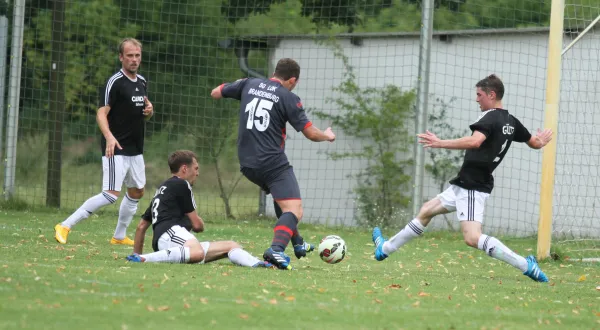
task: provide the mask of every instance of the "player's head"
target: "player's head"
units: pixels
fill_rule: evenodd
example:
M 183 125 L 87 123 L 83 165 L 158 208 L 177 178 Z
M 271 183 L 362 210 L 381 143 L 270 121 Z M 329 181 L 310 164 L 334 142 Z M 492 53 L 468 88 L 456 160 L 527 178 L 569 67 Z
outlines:
M 501 101 L 503 97 L 504 93 L 504 86 L 502 82 L 499 77 L 493 74 L 479 81 L 476 85 L 477 101 L 480 105 L 481 110 L 486 110 L 501 107 Z
M 119 45 L 119 60 L 121 61 L 123 70 L 125 70 L 133 74 L 137 73 L 141 60 L 142 45 L 141 42 L 134 38 L 124 38 Z
M 273 77 L 279 79 L 285 87 L 291 91 L 297 84 L 299 78 L 300 72 L 300 67 L 298 63 L 294 60 L 290 58 L 282 58 L 277 63 Z
M 168 159 L 168 163 L 172 174 L 176 175 L 180 178 L 186 180 L 193 185 L 195 181 L 199 174 L 199 165 L 197 161 L 197 158 L 194 152 L 187 150 L 178 150 L 172 153 L 171 153 Z

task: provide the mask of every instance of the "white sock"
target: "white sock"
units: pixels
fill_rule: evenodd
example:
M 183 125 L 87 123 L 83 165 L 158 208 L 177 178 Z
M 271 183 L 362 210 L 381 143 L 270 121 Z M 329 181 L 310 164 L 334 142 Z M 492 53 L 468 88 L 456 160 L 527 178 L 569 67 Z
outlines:
M 478 241 L 478 249 L 483 251 L 490 256 L 494 258 L 505 262 L 524 272 L 527 271 L 527 262 L 525 258 L 517 254 L 504 245 L 504 244 L 494 237 L 482 234 Z
M 258 263 L 260 260 L 252 255 L 248 252 L 240 248 L 235 248 L 228 252 L 228 257 L 232 263 L 242 266 L 251 267 Z
M 145 262 L 166 263 L 185 263 L 189 262 L 190 258 L 190 247 L 174 247 L 169 249 L 141 255 L 140 256 L 144 258 Z
M 137 210 L 138 206 L 139 199 L 133 199 L 126 194 L 122 201 L 120 207 L 118 221 L 114 234 L 113 238 L 120 240 L 124 239 L 126 235 L 126 230 L 131 222 Z
M 383 244 L 382 249 L 385 254 L 389 255 L 394 252 L 414 238 L 420 236 L 423 232 L 425 228 L 416 217 L 404 227 L 406 228 L 403 229 Z
M 61 225 L 70 228 L 72 227 L 82 220 L 89 217 L 93 213 L 102 207 L 110 204 L 115 203 L 118 197 L 111 194 L 107 192 L 103 192 L 90 198 L 83 203 L 83 205 L 64 221 L 63 221 Z

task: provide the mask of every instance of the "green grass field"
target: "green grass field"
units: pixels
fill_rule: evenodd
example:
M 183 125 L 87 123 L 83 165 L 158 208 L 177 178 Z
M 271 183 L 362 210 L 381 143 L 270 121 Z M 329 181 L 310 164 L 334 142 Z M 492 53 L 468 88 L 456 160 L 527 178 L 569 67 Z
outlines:
M 327 234 L 338 234 L 346 240 L 349 253 L 344 261 L 335 265 L 324 264 L 316 254 L 297 262 L 293 257 L 294 272 L 236 267 L 226 260 L 204 265 L 156 264 L 130 264 L 123 259 L 132 249 L 108 245 L 117 217 L 110 215 L 93 216 L 73 229 L 67 245 L 59 245 L 53 238 L 53 226 L 65 217 L 65 213 L 19 212 L 3 210 L 0 218 L 0 329 L 198 329 L 205 328 L 226 329 L 269 328 L 321 329 L 600 329 L 600 270 L 597 265 L 562 262 L 545 262 L 540 265 L 551 278 L 550 284 L 535 283 L 512 268 L 464 245 L 457 233 L 428 233 L 383 262 L 373 261 L 370 232 L 360 229 L 337 229 L 309 226 L 300 226 L 306 239 L 315 242 Z M 207 219 L 206 232 L 199 236 L 201 240 L 237 240 L 248 250 L 258 256 L 270 242 L 272 220 L 254 220 L 234 222 Z M 505 243 L 522 254 L 530 254 L 535 246 L 534 240 L 504 239 Z

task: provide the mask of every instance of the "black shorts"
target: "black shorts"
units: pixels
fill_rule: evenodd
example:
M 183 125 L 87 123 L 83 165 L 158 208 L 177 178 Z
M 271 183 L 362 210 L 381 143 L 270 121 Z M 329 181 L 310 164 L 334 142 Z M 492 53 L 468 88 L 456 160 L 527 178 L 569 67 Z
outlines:
M 299 186 L 291 165 L 287 164 L 286 165 L 272 169 L 261 169 L 241 167 L 241 171 L 244 176 L 252 182 L 256 184 L 268 194 L 270 193 L 274 200 L 301 199 Z

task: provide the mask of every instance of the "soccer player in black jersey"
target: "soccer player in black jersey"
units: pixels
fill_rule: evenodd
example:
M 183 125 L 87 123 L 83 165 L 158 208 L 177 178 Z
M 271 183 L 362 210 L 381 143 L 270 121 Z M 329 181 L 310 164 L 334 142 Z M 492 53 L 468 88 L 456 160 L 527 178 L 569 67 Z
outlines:
M 300 68 L 297 62 L 289 58 L 279 60 L 272 78 L 268 79 L 251 78 L 238 80 L 232 83 L 224 84 L 213 89 L 211 95 L 214 99 L 232 98 L 240 101 L 238 136 L 238 157 L 243 175 L 273 197 L 278 220 L 274 228 L 274 236 L 270 248 L 266 249 L 263 258 L 281 269 L 291 269 L 289 258 L 284 252 L 291 239 L 296 257 L 301 258 L 314 249 L 314 245 L 306 243 L 298 232 L 297 225 L 302 218 L 303 212 L 299 186 L 292 168 L 285 153 L 286 124 L 289 123 L 298 132 L 302 132 L 305 137 L 315 142 L 328 141 L 333 142 L 336 136 L 329 127 L 324 132 L 315 127 L 308 119 L 299 97 L 291 92 L 298 83 Z
M 168 163 L 173 176 L 165 181 L 160 185 L 137 227 L 135 236 L 134 253 L 126 259 L 135 262 L 197 263 L 202 264 L 228 257 L 234 263 L 242 266 L 253 267 L 270 267 L 271 265 L 258 259 L 242 249 L 240 245 L 232 241 L 201 242 L 189 231 L 204 232 L 204 223 L 197 213 L 192 187 L 199 173 L 199 167 L 196 156 L 193 152 L 186 150 L 179 150 L 174 152 L 169 156 Z M 143 250 L 145 233 L 152 224 L 153 230 L 152 248 L 155 252 L 147 254 L 141 254 Z
M 109 78 L 100 96 L 99 108 L 97 112 L 97 121 L 102 134 L 101 145 L 103 172 L 103 184 L 101 193 L 90 198 L 78 209 L 64 221 L 55 226 L 55 238 L 60 244 L 65 244 L 69 233 L 72 227 L 102 207 L 116 202 L 120 194 L 122 184 L 126 183 L 127 191 L 120 205 L 118 222 L 110 244 L 134 245 L 134 241 L 126 236 L 126 230 L 137 210 L 139 199 L 143 196 L 146 180 L 143 154 L 145 123 L 153 114 L 153 105 L 148 99 L 148 92 L 146 79 L 137 73 L 141 62 L 142 44 L 134 38 L 126 38 L 119 44 L 119 58 L 122 64 L 122 68 Z
M 552 131 L 548 129 L 539 132 L 533 137 L 519 120 L 502 107 L 502 100 L 504 93 L 504 85 L 496 75 L 491 75 L 476 83 L 476 99 L 482 111 L 475 123 L 469 125 L 473 135 L 453 140 L 442 140 L 429 131 L 418 135 L 420 143 L 426 148 L 461 149 L 466 150 L 462 166 L 456 178 L 451 180 L 449 188 L 422 206 L 418 215 L 399 232 L 388 240 L 383 237 L 379 228 L 374 228 L 372 237 L 375 244 L 375 258 L 379 261 L 383 260 L 413 238 L 420 236 L 434 216 L 455 211 L 461 227 L 466 244 L 484 251 L 487 255 L 507 263 L 520 270 L 527 276 L 536 281 L 547 282 L 548 278 L 541 270 L 534 256 L 525 258 L 515 253 L 496 238 L 481 233 L 485 202 L 493 189 L 494 180 L 492 173 L 502 160 L 513 142 L 526 143 L 530 148 L 539 149 L 551 141 Z

